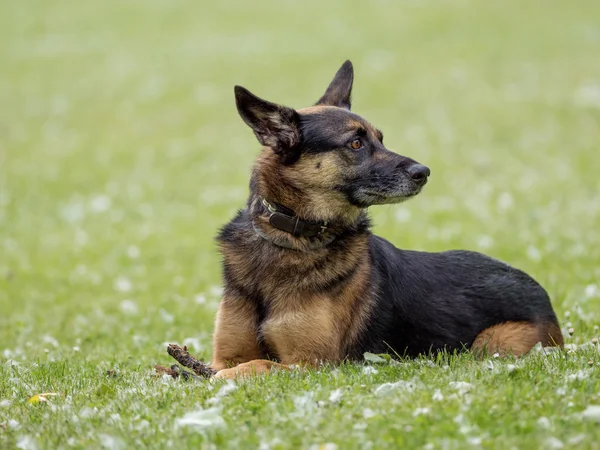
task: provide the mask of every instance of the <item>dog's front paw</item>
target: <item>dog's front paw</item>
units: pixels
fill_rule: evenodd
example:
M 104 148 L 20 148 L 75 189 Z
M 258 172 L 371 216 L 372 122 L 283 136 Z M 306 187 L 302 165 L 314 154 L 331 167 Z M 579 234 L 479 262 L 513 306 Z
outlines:
M 228 379 L 245 378 L 257 375 L 266 374 L 270 373 L 271 370 L 275 368 L 282 369 L 287 369 L 287 366 L 267 360 L 253 360 L 234 367 L 220 370 L 214 375 L 214 378 L 221 379 Z

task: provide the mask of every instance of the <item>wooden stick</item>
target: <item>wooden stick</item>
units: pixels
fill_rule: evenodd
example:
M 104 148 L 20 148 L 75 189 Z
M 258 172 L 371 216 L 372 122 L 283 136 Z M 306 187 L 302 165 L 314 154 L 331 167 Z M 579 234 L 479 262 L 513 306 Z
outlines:
M 170 376 L 176 379 L 180 376 L 185 380 L 196 379 L 200 379 L 200 377 L 190 372 L 183 369 L 176 365 L 172 365 L 171 367 L 167 367 L 160 365 L 155 365 L 154 367 L 157 374 L 160 375 L 165 374 Z
M 167 348 L 168 354 L 176 360 L 179 364 L 192 370 L 197 375 L 202 377 L 209 378 L 216 374 L 216 371 L 203 362 L 190 355 L 186 347 L 181 347 L 175 344 L 169 344 Z

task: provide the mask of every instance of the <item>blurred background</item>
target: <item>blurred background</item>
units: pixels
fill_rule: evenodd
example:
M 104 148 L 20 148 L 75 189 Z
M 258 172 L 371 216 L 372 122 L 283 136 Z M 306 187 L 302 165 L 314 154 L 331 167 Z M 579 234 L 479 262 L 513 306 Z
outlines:
M 170 0 L 84 2 L 71 0 L 2 2 L 0 52 L 0 346 L 4 358 L 61 360 L 81 351 L 89 361 L 107 361 L 127 348 L 138 353 L 133 364 L 155 362 L 165 340 L 188 344 L 199 354 L 210 357 L 212 322 L 220 291 L 220 261 L 212 237 L 245 201 L 251 165 L 260 147 L 236 113 L 232 86 L 239 83 L 265 99 L 300 108 L 316 102 L 345 58 L 353 61 L 355 69 L 353 109 L 385 132 L 387 147 L 430 166 L 433 174 L 423 194 L 405 205 L 373 208 L 375 231 L 401 247 L 434 251 L 455 248 L 480 250 L 530 272 L 550 291 L 562 321 L 588 336 L 599 319 L 600 235 L 600 4 L 596 1 L 521 1 L 486 2 L 471 0 L 201 2 Z

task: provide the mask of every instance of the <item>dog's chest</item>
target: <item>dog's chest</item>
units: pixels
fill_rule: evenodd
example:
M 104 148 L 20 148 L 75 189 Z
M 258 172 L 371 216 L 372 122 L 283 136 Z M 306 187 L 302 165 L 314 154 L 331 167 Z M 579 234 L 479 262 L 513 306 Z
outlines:
M 340 356 L 343 333 L 336 327 L 335 310 L 333 306 L 332 299 L 316 295 L 311 298 L 288 298 L 287 302 L 293 302 L 293 307 L 282 308 L 281 305 L 269 313 L 259 327 L 259 335 L 267 347 L 284 363 L 296 363 L 301 362 L 311 364 L 319 360 L 338 360 Z
M 307 255 L 300 252 L 282 252 L 277 249 L 273 250 L 248 252 L 243 247 L 237 248 L 231 247 L 224 254 L 224 258 L 226 274 L 225 281 L 230 281 L 237 285 L 242 286 L 273 303 L 287 302 L 289 298 L 298 295 L 305 297 L 321 290 L 323 285 L 329 282 L 336 277 L 340 271 L 346 269 L 338 263 L 330 264 L 327 257 L 320 257 L 315 254 Z
M 225 266 L 225 282 L 255 305 L 259 305 L 258 316 L 260 324 L 258 330 L 259 337 L 272 355 L 277 357 L 284 363 L 313 363 L 317 360 L 337 361 L 344 357 L 349 342 L 355 339 L 370 307 L 369 275 L 370 267 L 365 238 L 360 238 L 349 249 L 345 247 L 336 251 L 327 250 L 311 252 L 284 251 L 271 245 L 252 246 L 243 244 L 254 241 L 241 241 L 239 245 L 228 244 L 222 246 Z

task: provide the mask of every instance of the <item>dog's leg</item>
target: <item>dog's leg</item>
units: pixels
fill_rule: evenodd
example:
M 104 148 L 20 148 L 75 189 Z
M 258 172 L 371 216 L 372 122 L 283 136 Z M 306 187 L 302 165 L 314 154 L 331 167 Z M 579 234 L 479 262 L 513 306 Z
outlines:
M 299 365 L 303 367 L 315 367 L 322 361 L 333 363 L 339 362 L 341 352 L 339 330 L 336 326 L 336 319 L 335 312 L 328 299 L 319 297 L 311 300 L 304 299 L 304 303 L 292 313 L 275 314 L 264 322 L 261 330 L 266 339 L 273 345 L 282 362 L 278 363 L 260 358 L 250 361 L 241 363 L 235 367 L 221 369 L 214 378 L 240 378 L 269 373 L 274 370 L 290 370 L 291 365 Z
M 274 362 L 269 360 L 259 359 L 240 364 L 235 367 L 219 370 L 214 376 L 214 378 L 228 379 L 243 378 L 249 377 L 262 374 L 267 374 L 274 370 L 291 370 L 291 367 L 287 365 Z
M 471 347 L 471 351 L 479 356 L 490 355 L 497 353 L 503 356 L 513 355 L 514 356 L 520 356 L 528 352 L 539 342 L 544 346 L 563 346 L 563 337 L 559 327 L 555 324 L 549 323 L 515 322 L 513 321 L 496 325 L 483 330 L 476 338 Z
M 226 293 L 220 303 L 216 318 L 214 337 L 212 368 L 218 371 L 232 367 L 242 363 L 267 357 L 262 350 L 258 340 L 258 316 L 255 306 L 250 302 L 243 298 Z

